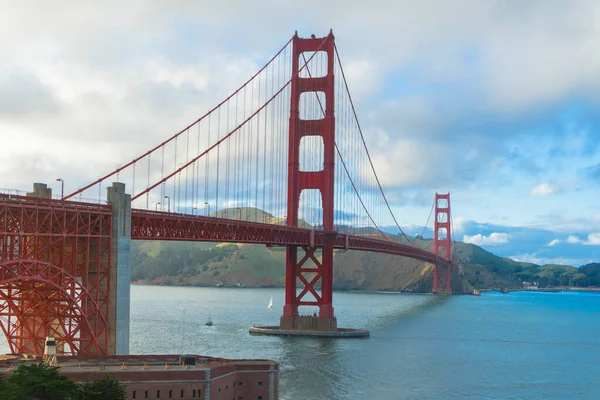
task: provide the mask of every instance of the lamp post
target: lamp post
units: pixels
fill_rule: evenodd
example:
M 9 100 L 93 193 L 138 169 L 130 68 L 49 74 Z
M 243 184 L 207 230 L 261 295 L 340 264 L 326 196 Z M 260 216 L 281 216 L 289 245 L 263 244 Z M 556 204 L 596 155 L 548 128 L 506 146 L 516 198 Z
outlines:
M 161 205 L 161 202 L 157 202 L 155 206 L 155 211 L 159 210 L 158 209 L 158 205 Z
M 57 182 L 61 182 L 61 201 L 64 197 L 64 180 L 61 178 L 57 178 L 56 180 Z
M 203 203 L 205 204 L 205 210 L 208 206 L 208 211 L 207 216 L 210 216 L 210 204 L 207 202 Z
M 227 211 L 222 211 L 221 216 L 221 218 L 225 218 L 225 216 L 227 213 Z
M 197 209 L 197 207 L 193 207 L 192 211 L 192 215 L 196 215 Z
M 242 216 L 242 208 L 238 207 L 235 209 L 239 210 L 239 219 L 241 222 Z
M 170 214 L 170 197 L 167 195 L 165 195 L 164 198 L 168 200 L 168 211 Z

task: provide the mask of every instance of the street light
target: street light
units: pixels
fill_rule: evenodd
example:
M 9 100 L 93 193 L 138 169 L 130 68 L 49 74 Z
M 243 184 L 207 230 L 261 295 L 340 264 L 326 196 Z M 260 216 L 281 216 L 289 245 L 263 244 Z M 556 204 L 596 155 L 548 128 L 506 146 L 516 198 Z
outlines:
M 164 198 L 168 200 L 168 211 L 170 214 L 170 197 L 167 195 L 165 195 Z
M 64 180 L 61 178 L 57 178 L 56 180 L 57 182 L 61 182 L 61 201 L 64 197 Z
M 193 207 L 192 210 L 192 215 L 197 215 L 195 214 L 197 211 L 197 207 Z
M 239 219 L 241 222 L 242 218 L 242 208 L 238 207 L 235 209 L 239 210 Z
M 221 218 L 225 218 L 225 214 L 227 214 L 227 211 L 222 211 L 221 216 Z
M 155 206 L 155 211 L 159 210 L 158 209 L 158 205 L 161 205 L 161 202 L 157 202 Z
M 207 206 L 208 208 L 208 212 L 207 216 L 211 215 L 210 214 L 210 204 L 207 202 L 203 203 L 205 204 L 205 210 Z

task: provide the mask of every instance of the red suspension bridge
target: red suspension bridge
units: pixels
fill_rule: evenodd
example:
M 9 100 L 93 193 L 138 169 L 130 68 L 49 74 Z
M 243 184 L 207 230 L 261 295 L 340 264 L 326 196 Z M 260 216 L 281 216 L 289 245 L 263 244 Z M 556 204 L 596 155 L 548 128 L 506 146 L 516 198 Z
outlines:
M 386 198 L 365 141 L 332 33 L 323 38 L 294 36 L 260 70 L 221 103 L 188 126 L 144 154 L 61 199 L 54 201 L 45 185 L 36 185 L 30 194 L 0 193 L 0 324 L 12 352 L 41 354 L 45 335 L 54 334 L 63 353 L 127 354 L 129 337 L 129 249 L 131 240 L 166 240 L 253 243 L 286 247 L 286 294 L 281 323 L 282 329 L 304 329 L 299 310 L 306 306 L 318 306 L 318 314 L 310 324 L 313 330 L 335 331 L 337 327 L 332 298 L 334 249 L 346 249 L 387 253 L 421 260 L 434 265 L 434 292 L 451 293 L 451 219 L 449 194 L 436 194 L 434 204 L 434 252 L 426 251 L 416 240 L 404 234 Z M 102 188 L 107 188 L 107 198 L 102 198 Z

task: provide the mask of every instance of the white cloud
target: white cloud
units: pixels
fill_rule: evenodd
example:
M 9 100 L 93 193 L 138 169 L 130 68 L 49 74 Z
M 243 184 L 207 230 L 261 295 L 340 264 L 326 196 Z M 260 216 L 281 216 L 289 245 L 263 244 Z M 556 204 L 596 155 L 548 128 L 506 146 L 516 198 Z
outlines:
M 600 246 L 600 233 L 591 233 L 587 235 L 587 240 L 583 240 L 576 236 L 572 235 L 567 238 L 566 242 L 570 244 L 579 244 L 591 246 Z
M 588 235 L 588 240 L 583 244 L 588 245 L 600 245 L 600 233 L 592 233 Z
M 534 216 L 537 222 L 528 226 L 567 234 L 574 232 L 589 233 L 593 233 L 600 224 L 600 214 L 591 215 L 587 215 L 580 217 L 572 217 L 559 213 L 552 213 L 550 214 Z
M 558 187 L 554 184 L 548 183 L 544 183 L 536 186 L 532 188 L 530 192 L 530 196 L 545 196 L 550 195 L 557 192 Z
M 590 260 L 582 259 L 577 259 L 560 257 L 552 258 L 545 257 L 541 257 L 534 253 L 535 254 L 524 254 L 512 256 L 508 258 L 515 260 L 513 261 L 529 263 L 540 265 L 553 264 L 575 266 L 579 266 L 591 262 Z
M 470 243 L 481 246 L 485 245 L 492 246 L 504 244 L 508 243 L 511 236 L 505 233 L 499 233 L 493 232 L 489 236 L 485 236 L 481 234 L 477 234 L 472 236 L 464 235 L 463 240 L 466 243 Z
M 582 241 L 579 237 L 571 235 L 571 236 L 568 237 L 566 242 L 570 244 L 578 244 L 583 243 L 583 239 Z
M 462 217 L 453 217 L 452 221 L 452 225 L 454 232 L 454 233 L 459 234 L 465 231 L 466 228 L 470 225 L 474 224 L 476 222 L 472 220 Z
M 309 1 L 307 5 L 263 1 L 203 2 L 184 0 L 174 2 L 73 2 L 59 0 L 51 2 L 5 2 L 0 18 L 0 35 L 11 40 L 0 40 L 0 77 L 13 77 L 16 70 L 24 76 L 0 84 L 0 92 L 10 96 L 0 99 L 0 171 L 4 179 L 0 185 L 28 189 L 32 180 L 52 181 L 59 175 L 67 181 L 67 191 L 80 186 L 164 140 L 216 104 L 253 73 L 298 27 L 300 36 L 322 35 L 333 25 L 343 63 L 377 170 L 385 186 L 440 186 L 486 174 L 490 185 L 495 185 L 487 148 L 499 153 L 503 150 L 490 144 L 491 134 L 479 130 L 475 114 L 468 129 L 444 130 L 453 120 L 463 120 L 462 97 L 450 92 L 455 102 L 438 97 L 443 84 L 456 85 L 466 97 L 475 93 L 479 107 L 527 113 L 527 109 L 558 100 L 563 93 L 598 92 L 600 67 L 598 5 L 592 2 L 529 2 L 513 6 L 488 0 L 462 0 L 460 9 L 451 3 L 379 1 L 366 10 L 362 1 L 347 0 L 342 9 L 333 1 Z M 36 118 L 15 121 L 26 112 L 36 114 Z M 374 95 L 380 96 L 368 104 L 360 98 Z M 244 35 L 230 28 L 244 25 Z M 536 24 L 530 24 L 530 15 L 536 15 Z M 316 5 L 323 12 L 314 15 Z
M 558 244 L 561 243 L 561 240 L 557 239 L 555 239 L 551 241 L 546 245 L 549 246 L 550 246 L 550 247 Z
M 443 144 L 430 143 L 422 140 L 406 139 L 393 140 L 385 134 L 385 139 L 381 141 L 388 144 L 387 148 L 381 149 L 379 153 L 372 157 L 375 170 L 383 186 L 402 187 L 431 184 L 432 182 L 436 182 L 443 177 L 451 180 L 453 173 L 451 167 L 442 171 L 432 167 L 431 163 L 424 162 L 422 161 L 431 158 L 439 159 L 452 151 Z M 364 173 L 364 178 L 367 179 L 371 176 L 371 172 L 368 168 L 358 173 Z

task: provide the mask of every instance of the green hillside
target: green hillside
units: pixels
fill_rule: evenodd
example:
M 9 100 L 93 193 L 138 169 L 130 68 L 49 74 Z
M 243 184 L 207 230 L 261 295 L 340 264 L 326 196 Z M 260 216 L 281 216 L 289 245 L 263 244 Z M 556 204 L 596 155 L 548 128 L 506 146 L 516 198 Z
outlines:
M 230 286 L 262 287 L 283 286 L 285 281 L 285 248 L 268 248 L 263 245 L 233 244 L 200 242 L 134 241 L 132 245 L 132 279 L 134 283 L 141 283 L 165 285 Z M 581 286 L 595 285 L 600 287 L 600 264 L 589 264 L 580 268 L 558 265 L 538 265 L 518 262 L 492 254 L 475 245 L 456 241 L 453 246 L 453 257 L 462 266 L 453 279 L 453 291 L 457 293 L 489 288 L 521 288 L 524 282 L 536 282 L 540 287 L 566 285 Z M 376 290 L 394 290 L 420 292 L 431 292 L 433 265 L 419 261 L 391 255 L 356 251 L 336 251 L 334 255 L 334 289 Z M 237 216 L 281 224 L 286 222 L 254 208 L 219 210 L 233 219 Z M 415 245 L 431 251 L 433 247 L 432 240 L 409 238 Z M 406 240 L 398 236 L 389 236 L 394 240 L 401 242 Z M 370 230 L 356 234 L 373 234 Z

